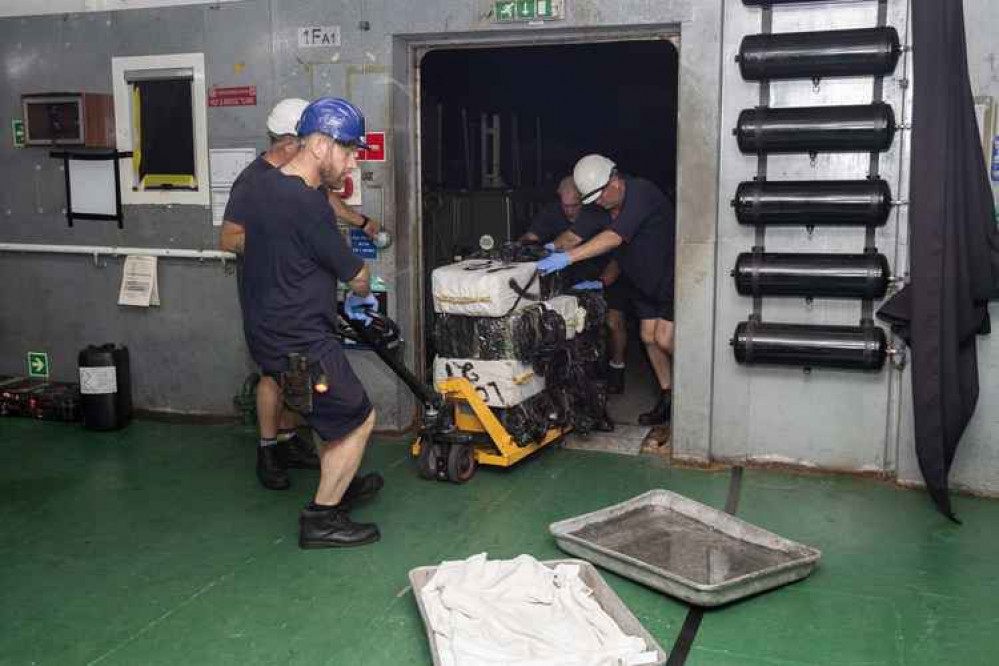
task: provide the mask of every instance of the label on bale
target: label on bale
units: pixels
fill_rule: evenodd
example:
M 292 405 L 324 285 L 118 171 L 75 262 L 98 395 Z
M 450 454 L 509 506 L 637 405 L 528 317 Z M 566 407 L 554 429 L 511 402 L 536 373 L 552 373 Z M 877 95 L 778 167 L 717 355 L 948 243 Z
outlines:
M 545 389 L 544 378 L 536 374 L 530 365 L 514 360 L 495 360 L 487 361 L 471 359 L 457 359 L 436 357 L 434 363 L 434 378 L 435 384 L 450 378 L 463 378 L 468 380 L 485 403 L 491 407 L 505 408 L 514 406 L 538 394 Z
M 117 392 L 116 373 L 116 368 L 113 366 L 103 366 L 99 367 L 80 367 L 79 370 L 81 394 L 89 395 L 112 394 Z

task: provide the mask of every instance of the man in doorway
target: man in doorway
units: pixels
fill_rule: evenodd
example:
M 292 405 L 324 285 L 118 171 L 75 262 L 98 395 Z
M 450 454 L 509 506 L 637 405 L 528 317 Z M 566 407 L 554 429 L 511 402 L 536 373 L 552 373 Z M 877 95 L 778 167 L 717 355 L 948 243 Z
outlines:
M 349 514 L 352 495 L 363 490 L 363 478 L 352 481 L 359 466 L 376 418 L 373 407 L 336 337 L 335 315 L 330 301 L 340 280 L 352 289 L 345 299 L 345 311 L 349 317 L 365 319 L 363 309 L 378 304 L 370 291 L 368 267 L 349 248 L 337 229 L 335 215 L 320 187 L 339 189 L 350 169 L 356 167 L 356 151 L 364 145 L 364 119 L 359 109 L 346 100 L 326 96 L 307 106 L 297 128 L 303 146 L 289 162 L 260 176 L 248 196 L 250 214 L 247 221 L 244 260 L 244 329 L 251 354 L 267 374 L 286 377 L 288 386 L 296 385 L 303 389 L 298 397 L 305 420 L 320 436 L 321 477 L 313 501 L 301 511 L 299 546 L 305 548 L 356 546 L 376 541 L 380 535 L 376 525 L 354 523 Z M 296 376 L 291 355 L 298 355 L 306 360 L 307 376 Z
M 673 340 L 673 296 L 675 244 L 675 216 L 672 202 L 651 181 L 618 173 L 614 162 L 602 155 L 592 154 L 581 158 L 574 168 L 574 179 L 584 204 L 594 203 L 609 212 L 612 220 L 610 226 L 587 241 L 565 252 L 556 252 L 538 263 L 538 270 L 543 274 L 562 270 L 575 263 L 613 252 L 622 273 L 629 281 L 628 301 L 640 321 L 640 333 L 660 388 L 660 395 L 654 407 L 638 418 L 641 425 L 660 425 L 670 419 Z
M 576 219 L 582 207 L 579 192 L 575 185 L 571 176 L 566 176 L 560 181 L 556 191 L 560 202 L 550 204 L 541 209 L 534 217 L 527 232 L 518 238 L 518 242 L 524 244 L 534 243 L 547 244 L 551 242 L 562 233 L 571 227 Z
M 291 487 L 287 468 L 319 469 L 320 463 L 313 446 L 296 435 L 296 429 L 302 421 L 295 413 L 284 408 L 281 390 L 275 378 L 263 373 L 256 389 L 256 407 L 259 436 L 256 471 L 259 482 L 266 488 L 273 490 L 283 490 Z M 301 142 L 297 134 L 297 128 L 302 112 L 310 103 L 304 99 L 286 98 L 274 106 L 267 119 L 267 130 L 270 143 L 269 148 L 240 173 L 233 185 L 223 218 L 219 246 L 221 250 L 236 253 L 241 259 L 244 250 L 246 221 L 251 215 L 248 193 L 255 187 L 256 179 L 263 173 L 282 167 L 298 153 Z M 328 200 L 335 212 L 337 218 L 361 229 L 373 239 L 381 227 L 376 221 L 349 208 L 335 192 L 328 192 Z M 242 284 L 242 261 L 237 263 L 237 276 L 240 305 L 244 303 Z
M 612 253 L 607 253 L 571 266 L 568 282 L 576 289 L 591 290 L 601 290 L 607 306 L 606 324 L 608 332 L 609 354 L 607 373 L 607 394 L 621 394 L 625 390 L 625 363 L 627 344 L 626 312 L 630 309 L 629 304 L 627 279 L 621 276 L 620 268 Z M 550 245 L 552 250 L 567 251 L 587 241 L 610 226 L 612 219 L 606 210 L 598 206 L 589 205 L 582 208 L 571 227 L 562 232 Z

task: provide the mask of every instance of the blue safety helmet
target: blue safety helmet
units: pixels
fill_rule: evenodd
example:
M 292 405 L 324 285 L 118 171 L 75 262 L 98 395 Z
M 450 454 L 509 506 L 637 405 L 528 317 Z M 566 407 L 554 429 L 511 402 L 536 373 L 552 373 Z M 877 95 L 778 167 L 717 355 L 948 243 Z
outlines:
M 322 97 L 311 103 L 302 113 L 297 132 L 301 138 L 317 132 L 324 134 L 341 143 L 368 150 L 370 146 L 365 143 L 365 122 L 362 112 L 354 105 L 345 99 L 330 97 Z

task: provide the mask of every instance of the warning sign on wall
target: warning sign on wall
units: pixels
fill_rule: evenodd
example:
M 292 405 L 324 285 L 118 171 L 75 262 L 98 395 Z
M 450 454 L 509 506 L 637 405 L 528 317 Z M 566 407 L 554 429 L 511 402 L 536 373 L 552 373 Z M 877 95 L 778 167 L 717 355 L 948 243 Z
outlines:
M 365 142 L 372 148 L 369 150 L 358 150 L 357 157 L 357 161 L 381 162 L 385 162 L 385 132 L 369 132 L 365 134 Z
M 350 206 L 359 206 L 363 204 L 361 188 L 361 174 L 360 169 L 351 169 L 344 180 L 344 187 L 338 190 L 332 190 L 334 193 L 339 194 L 344 203 Z
M 216 86 L 209 89 L 208 106 L 213 107 L 250 106 L 257 106 L 257 94 L 256 85 L 248 86 L 222 87 Z

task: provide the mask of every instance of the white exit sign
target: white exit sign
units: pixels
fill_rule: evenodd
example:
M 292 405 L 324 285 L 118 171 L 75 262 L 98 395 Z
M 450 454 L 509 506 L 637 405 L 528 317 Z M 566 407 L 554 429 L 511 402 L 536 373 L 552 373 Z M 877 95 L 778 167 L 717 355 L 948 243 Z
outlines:
M 340 26 L 304 26 L 297 29 L 299 48 L 339 47 L 341 44 L 341 37 Z

